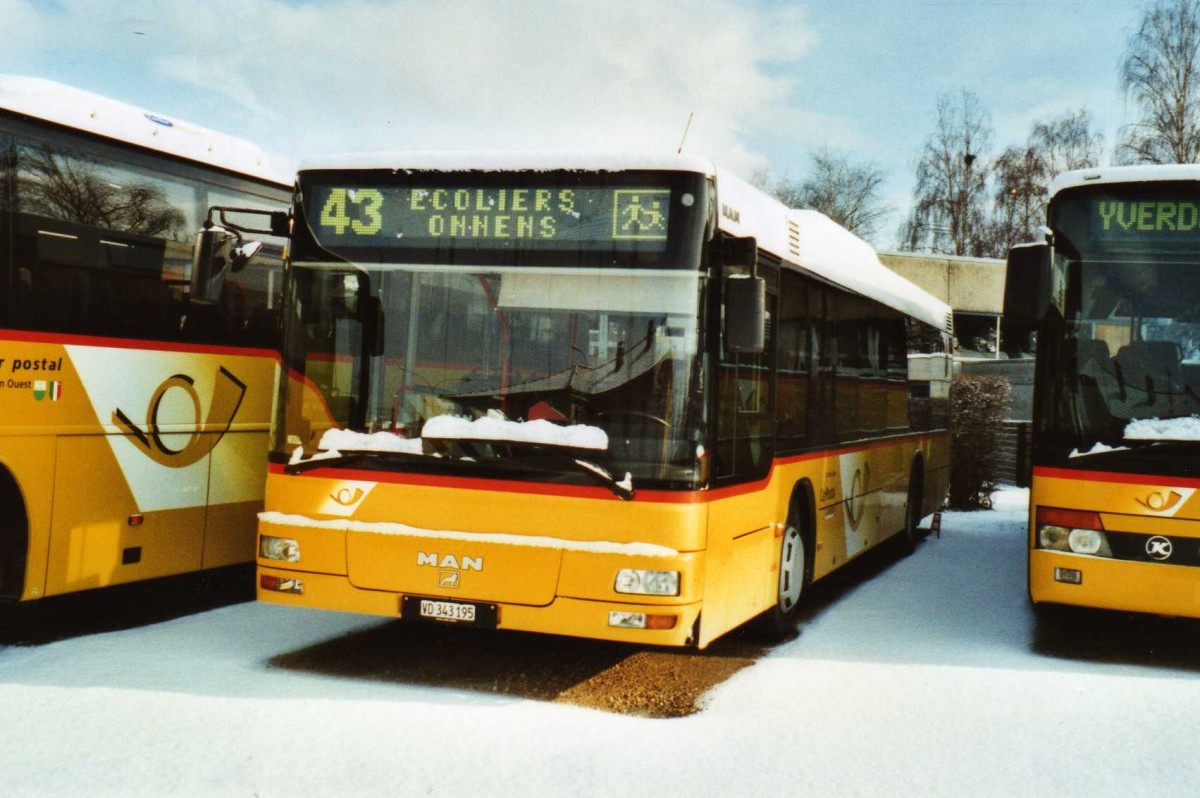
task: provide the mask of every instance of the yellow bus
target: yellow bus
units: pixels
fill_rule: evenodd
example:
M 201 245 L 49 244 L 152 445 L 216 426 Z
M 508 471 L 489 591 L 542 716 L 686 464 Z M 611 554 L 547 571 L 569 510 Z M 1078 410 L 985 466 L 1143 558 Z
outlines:
M 1035 327 L 1037 354 L 1029 528 L 1028 592 L 1035 605 L 1068 605 L 1200 617 L 1200 486 L 1196 458 L 1200 432 L 1200 294 L 1192 287 L 1200 240 L 1200 165 L 1091 169 L 1064 173 L 1052 182 L 1047 241 L 1015 248 L 1009 256 L 1005 311 L 1011 323 Z
M 281 237 L 250 261 L 248 251 L 226 246 L 225 270 L 210 275 L 201 295 L 192 290 L 192 242 L 211 205 L 270 208 L 289 202 L 289 181 L 261 150 L 245 142 L 48 80 L 0 75 L 0 599 L 23 600 L 252 561 L 276 378 L 282 269 Z
M 943 353 L 950 309 L 881 265 L 870 246 L 816 212 L 793 210 L 696 157 L 407 154 L 330 158 L 299 171 L 285 293 L 284 367 L 258 551 L 259 600 L 288 605 L 642 643 L 702 646 L 754 617 L 785 635 L 806 586 L 895 535 L 915 536 L 917 521 L 940 505 L 948 479 L 945 354 L 937 379 L 908 381 L 908 347 Z

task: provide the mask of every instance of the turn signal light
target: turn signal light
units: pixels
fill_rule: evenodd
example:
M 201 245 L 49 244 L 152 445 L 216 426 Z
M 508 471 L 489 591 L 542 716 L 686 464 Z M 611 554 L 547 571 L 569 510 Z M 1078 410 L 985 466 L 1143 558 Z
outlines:
M 666 630 L 673 629 L 678 621 L 677 616 L 671 615 L 654 614 L 614 611 L 609 613 L 608 625 L 616 627 L 655 630 Z
M 260 575 L 260 585 L 262 589 L 277 592 L 296 594 L 303 594 L 304 590 L 302 579 L 291 578 L 287 578 L 266 574 Z

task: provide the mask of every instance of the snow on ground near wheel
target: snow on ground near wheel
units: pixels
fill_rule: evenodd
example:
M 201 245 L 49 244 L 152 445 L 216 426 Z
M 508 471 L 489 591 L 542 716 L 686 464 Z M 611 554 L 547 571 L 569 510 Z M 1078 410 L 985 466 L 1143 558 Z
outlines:
M 514 698 L 384 681 L 329 677 L 271 666 L 271 658 L 377 625 L 378 619 L 252 604 L 234 606 L 139 629 L 77 638 L 39 647 L 0 649 L 0 779 L 4 795 L 220 795 L 253 796 L 398 795 L 629 796 L 765 794 L 1001 795 L 1190 794 L 1200 774 L 1194 749 L 1200 700 L 1197 671 L 1060 659 L 1034 653 L 1025 594 L 1024 493 L 1005 490 L 993 512 L 946 514 L 940 539 L 925 540 L 914 554 L 847 588 L 804 621 L 801 634 L 711 693 L 704 712 L 681 720 L 652 720 Z

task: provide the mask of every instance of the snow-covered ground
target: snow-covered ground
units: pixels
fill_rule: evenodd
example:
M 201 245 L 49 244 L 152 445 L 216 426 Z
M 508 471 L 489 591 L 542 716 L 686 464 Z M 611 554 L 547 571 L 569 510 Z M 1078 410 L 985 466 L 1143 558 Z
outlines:
M 374 795 L 666 796 L 671 795 L 1194 795 L 1199 781 L 1200 653 L 1168 668 L 1149 664 L 1126 652 L 1119 663 L 1043 654 L 1024 593 L 1024 492 L 1005 491 L 993 513 L 947 514 L 940 539 L 929 539 L 911 556 L 836 594 L 804 624 L 801 635 L 713 691 L 703 712 L 683 719 L 653 720 L 516 698 L 384 681 L 338 678 L 271 666 L 271 658 L 379 624 L 370 618 L 242 604 L 137 629 L 79 637 L 42 646 L 0 648 L 0 795 L 178 794 L 255 796 Z M 1174 627 L 1196 640 L 1197 624 Z

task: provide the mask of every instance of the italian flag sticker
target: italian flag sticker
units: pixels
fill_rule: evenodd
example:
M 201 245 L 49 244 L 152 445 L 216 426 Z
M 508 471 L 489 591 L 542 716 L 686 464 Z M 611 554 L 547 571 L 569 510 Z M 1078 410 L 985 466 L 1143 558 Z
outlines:
M 61 395 L 61 382 L 57 381 L 35 381 L 33 385 L 34 398 L 38 401 L 48 398 L 52 401 L 58 401 Z

